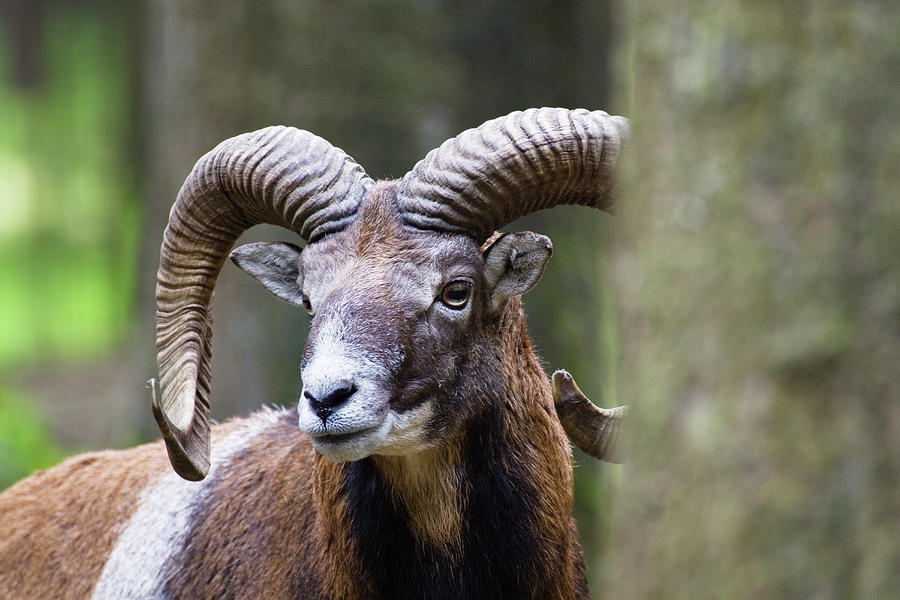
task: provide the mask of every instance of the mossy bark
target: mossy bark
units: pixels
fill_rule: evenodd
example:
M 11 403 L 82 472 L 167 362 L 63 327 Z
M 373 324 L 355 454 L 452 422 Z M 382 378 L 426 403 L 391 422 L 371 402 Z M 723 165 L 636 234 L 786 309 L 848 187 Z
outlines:
M 699 1 L 670 3 L 622 2 L 621 72 L 634 131 L 628 158 L 629 175 L 615 249 L 616 284 L 624 349 L 619 376 L 621 402 L 633 405 L 628 465 L 617 509 L 613 553 L 605 565 L 610 586 L 596 595 L 614 598 L 887 598 L 900 590 L 900 200 L 900 79 L 900 5 L 891 2 L 749 3 Z

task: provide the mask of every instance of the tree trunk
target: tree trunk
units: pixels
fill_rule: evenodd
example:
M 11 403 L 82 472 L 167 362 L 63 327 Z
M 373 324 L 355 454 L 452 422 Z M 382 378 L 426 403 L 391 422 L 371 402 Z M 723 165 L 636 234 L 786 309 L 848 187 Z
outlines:
M 741 5 L 708 1 L 687 3 L 621 2 L 622 21 L 629 33 L 623 44 L 623 71 L 628 71 L 633 137 L 629 150 L 630 175 L 616 241 L 616 283 L 624 343 L 619 400 L 634 406 L 629 460 L 618 508 L 606 598 L 888 598 L 900 589 L 900 273 L 900 121 L 897 67 L 900 62 L 900 5 L 889 2 L 782 3 L 767 0 Z

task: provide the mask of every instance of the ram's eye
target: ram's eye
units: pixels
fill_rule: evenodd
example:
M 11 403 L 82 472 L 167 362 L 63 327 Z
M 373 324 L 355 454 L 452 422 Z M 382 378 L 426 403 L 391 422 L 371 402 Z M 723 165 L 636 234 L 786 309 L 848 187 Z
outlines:
M 308 313 L 312 315 L 313 313 L 311 302 L 308 295 L 305 293 L 302 294 L 301 302 L 303 306 Z
M 440 299 L 443 304 L 452 309 L 459 310 L 465 307 L 470 299 L 473 287 L 472 282 L 465 280 L 456 280 L 447 284 L 442 290 Z

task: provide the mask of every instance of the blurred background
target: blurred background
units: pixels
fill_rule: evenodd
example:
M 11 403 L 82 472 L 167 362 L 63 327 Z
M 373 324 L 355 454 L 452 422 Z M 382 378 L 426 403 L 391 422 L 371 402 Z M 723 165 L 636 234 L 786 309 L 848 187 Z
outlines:
M 633 119 L 617 218 L 574 207 L 531 216 L 507 228 L 539 230 L 554 240 L 554 256 L 539 286 L 525 298 L 531 332 L 549 371 L 566 367 L 598 405 L 632 405 L 626 466 L 599 464 L 576 453 L 576 512 L 595 598 L 896 598 L 900 585 L 900 57 L 900 8 L 892 1 L 739 4 L 707 0 L 658 3 L 618 0 L 353 0 L 195 1 L 159 0 L 5 0 L 0 7 L 0 489 L 77 451 L 136 444 L 157 437 L 144 382 L 155 373 L 153 292 L 161 232 L 179 186 L 197 158 L 226 137 L 276 123 L 311 130 L 352 154 L 375 178 L 399 177 L 439 142 L 487 119 L 530 106 L 598 107 Z M 309 320 L 227 265 L 216 286 L 212 408 L 219 421 L 270 404 L 291 405 L 300 391 L 298 363 Z M 284 230 L 258 226 L 239 240 L 297 239 Z

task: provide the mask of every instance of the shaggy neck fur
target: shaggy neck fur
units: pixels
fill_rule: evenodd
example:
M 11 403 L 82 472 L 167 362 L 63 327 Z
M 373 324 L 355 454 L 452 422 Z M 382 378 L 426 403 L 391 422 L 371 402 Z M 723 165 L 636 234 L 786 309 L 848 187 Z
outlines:
M 336 534 L 336 549 L 345 556 L 337 563 L 361 565 L 361 572 L 347 573 L 353 581 L 335 582 L 336 587 L 353 590 L 361 598 L 570 598 L 574 593 L 576 541 L 569 523 L 571 507 L 571 468 L 568 446 L 553 413 L 550 392 L 526 334 L 518 300 L 512 300 L 498 323 L 510 334 L 491 337 L 508 341 L 508 348 L 475 349 L 465 370 L 496 364 L 505 385 L 483 387 L 466 399 L 473 409 L 454 443 L 408 457 L 372 457 L 338 466 L 318 457 L 316 463 L 317 480 L 327 528 Z

